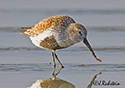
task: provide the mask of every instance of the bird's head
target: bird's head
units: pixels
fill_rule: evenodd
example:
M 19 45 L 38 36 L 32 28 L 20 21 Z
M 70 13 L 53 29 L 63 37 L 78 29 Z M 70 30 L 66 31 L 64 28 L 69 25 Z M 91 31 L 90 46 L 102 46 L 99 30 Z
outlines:
M 86 28 L 82 25 L 77 23 L 72 23 L 72 25 L 71 23 L 69 27 L 70 29 L 70 39 L 72 39 L 74 41 L 79 42 L 83 41 L 83 42 L 88 48 L 91 52 L 92 54 L 95 58 L 97 60 L 100 62 L 101 62 L 101 59 L 98 59 L 95 54 L 94 51 L 88 41 L 86 37 L 87 37 L 87 32 Z
M 72 39 L 74 41 L 78 42 L 82 41 L 86 38 L 87 32 L 86 28 L 82 25 L 77 23 L 73 23 L 69 25 L 70 35 L 70 39 Z

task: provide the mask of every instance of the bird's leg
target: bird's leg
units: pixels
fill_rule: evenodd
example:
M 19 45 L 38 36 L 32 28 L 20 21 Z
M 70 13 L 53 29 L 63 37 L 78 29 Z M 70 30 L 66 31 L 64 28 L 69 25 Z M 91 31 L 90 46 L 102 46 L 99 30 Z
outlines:
M 55 53 L 54 49 L 53 51 L 52 49 L 52 53 L 53 65 L 53 72 L 52 73 L 53 79 L 56 79 L 56 77 L 60 72 L 62 69 L 63 67 L 64 69 L 64 67 L 60 61 Z M 56 68 L 55 57 L 56 59 L 61 66 L 61 68 L 57 71 L 59 72 L 55 73 Z
M 63 68 L 61 68 L 58 70 L 59 71 L 55 73 L 55 77 L 60 73 Z
M 54 78 L 55 80 L 55 76 L 54 73 L 55 75 L 56 64 L 55 63 L 54 52 L 52 50 L 52 54 L 53 64 L 53 70 L 52 75 Z
M 55 52 L 52 51 L 52 55 L 53 63 L 53 67 L 56 68 L 55 59 Z
M 92 88 L 90 87 L 94 84 L 93 83 L 97 76 L 102 74 L 102 72 L 101 72 L 97 74 L 92 78 L 93 79 L 89 82 L 91 83 L 86 87 L 88 88 Z
M 64 67 L 58 58 L 54 50 L 54 56 L 60 65 L 62 69 L 63 67 L 64 69 Z

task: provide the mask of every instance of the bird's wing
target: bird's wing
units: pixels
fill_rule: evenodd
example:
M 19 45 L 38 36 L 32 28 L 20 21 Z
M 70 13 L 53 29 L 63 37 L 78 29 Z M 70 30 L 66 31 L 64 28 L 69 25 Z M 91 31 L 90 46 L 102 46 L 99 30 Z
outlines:
M 71 17 L 63 15 L 56 15 L 58 16 L 54 16 L 46 18 L 38 22 L 35 26 L 31 27 L 22 27 L 23 30 L 20 32 L 25 35 L 30 36 L 38 35 L 38 34 L 43 32 L 44 31 L 48 29 L 55 30 L 59 29 L 57 28 L 67 29 L 65 28 L 69 26 L 69 24 L 74 23 L 76 22 L 71 18 Z

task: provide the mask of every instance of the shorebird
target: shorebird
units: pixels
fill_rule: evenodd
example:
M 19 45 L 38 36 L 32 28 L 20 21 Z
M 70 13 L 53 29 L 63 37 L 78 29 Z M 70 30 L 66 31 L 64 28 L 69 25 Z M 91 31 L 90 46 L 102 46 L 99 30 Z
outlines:
M 66 48 L 76 43 L 83 41 L 83 42 L 88 48 L 92 53 L 92 54 L 95 58 L 97 60 L 100 62 L 101 62 L 101 59 L 98 59 L 95 54 L 92 48 L 87 39 L 87 31 L 85 27 L 81 24 L 75 22 L 71 17 L 64 15 L 56 15 L 58 16 L 54 16 L 46 18 L 38 22 L 35 26 L 29 27 L 22 27 L 20 32 L 25 35 L 27 35 L 31 40 L 34 45 L 41 48 L 51 50 L 53 62 L 54 69 L 56 66 L 55 59 L 57 60 L 61 67 L 62 68 L 64 68 L 63 64 L 60 61 L 57 56 L 55 52 L 55 50 L 60 49 Z

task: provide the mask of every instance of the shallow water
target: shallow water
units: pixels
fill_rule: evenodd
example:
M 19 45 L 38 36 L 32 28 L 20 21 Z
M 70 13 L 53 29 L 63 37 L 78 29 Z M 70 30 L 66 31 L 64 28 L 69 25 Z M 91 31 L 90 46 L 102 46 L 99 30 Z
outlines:
M 97 62 L 92 56 L 91 54 L 83 43 L 79 43 L 72 46 L 68 48 L 55 51 L 59 57 L 65 68 L 61 70 L 60 74 L 56 77 L 63 79 L 72 83 L 78 88 L 87 88 L 87 86 L 90 82 L 95 74 L 102 72 L 102 74 L 97 77 L 96 80 L 100 81 L 104 80 L 108 82 L 109 81 L 117 81 L 121 85 L 105 85 L 107 86 L 101 85 L 93 85 L 92 88 L 124 88 L 125 86 L 125 75 L 124 77 L 125 71 L 125 40 L 125 9 L 124 0 L 96 0 L 92 1 L 84 0 L 83 4 L 83 0 L 73 1 L 67 0 L 67 5 L 65 0 L 59 2 L 56 0 L 48 4 L 48 0 L 42 1 L 37 0 L 33 1 L 33 0 L 28 1 L 20 0 L 22 1 L 15 0 L 11 0 L 1 1 L 0 2 L 0 41 L 0 88 L 26 88 L 39 79 L 46 79 L 52 77 L 51 73 L 52 73 L 53 68 L 52 64 L 48 64 L 51 62 L 52 63 L 51 55 L 50 51 L 38 48 L 33 45 L 29 39 L 25 36 L 20 34 L 19 31 L 21 26 L 32 26 L 40 20 L 47 17 L 55 15 L 62 14 L 68 15 L 74 18 L 76 22 L 81 23 L 85 25 L 88 31 L 88 39 L 90 43 L 93 47 L 95 51 L 97 56 L 102 59 L 102 63 Z M 57 70 L 59 69 L 59 65 L 57 65 Z M 59 3 L 55 5 L 55 3 Z
M 67 48 L 68 49 L 57 50 L 57 54 L 64 65 L 65 67 L 60 73 L 57 77 L 63 79 L 72 83 L 78 88 L 88 87 L 87 86 L 91 80 L 94 75 L 100 72 L 102 72 L 102 74 L 98 76 L 96 80 L 100 81 L 104 80 L 108 82 L 109 81 L 116 81 L 121 84 L 119 85 L 114 85 L 113 88 L 123 88 L 125 85 L 124 85 L 125 64 L 124 55 L 125 57 L 124 51 L 125 53 L 125 41 L 123 41 L 125 37 L 125 32 L 124 27 L 88 27 L 89 35 L 88 33 L 88 38 L 96 53 L 98 57 L 102 59 L 104 61 L 101 63 L 97 62 L 91 55 L 91 54 L 85 46 L 84 44 L 80 43 L 76 44 L 71 47 Z M 51 56 L 51 52 L 47 50 L 41 49 L 34 46 L 27 37 L 20 34 L 19 32 L 19 28 L 14 27 L 12 28 L 0 28 L 0 41 L 2 41 L 0 44 L 0 74 L 1 78 L 0 83 L 0 87 L 8 88 L 11 86 L 12 88 L 16 88 L 18 85 L 18 88 L 25 88 L 29 86 L 34 82 L 39 79 L 46 79 L 52 77 L 51 75 L 53 68 L 51 63 L 50 65 L 49 62 L 53 63 L 52 62 Z M 112 87 L 108 85 L 106 86 L 93 85 L 92 87 L 95 88 L 100 88 L 108 87 L 106 88 Z M 59 67 L 59 65 L 57 65 L 57 70 Z M 6 81 L 7 85 L 4 85 Z M 14 80 L 9 80 L 12 79 Z

